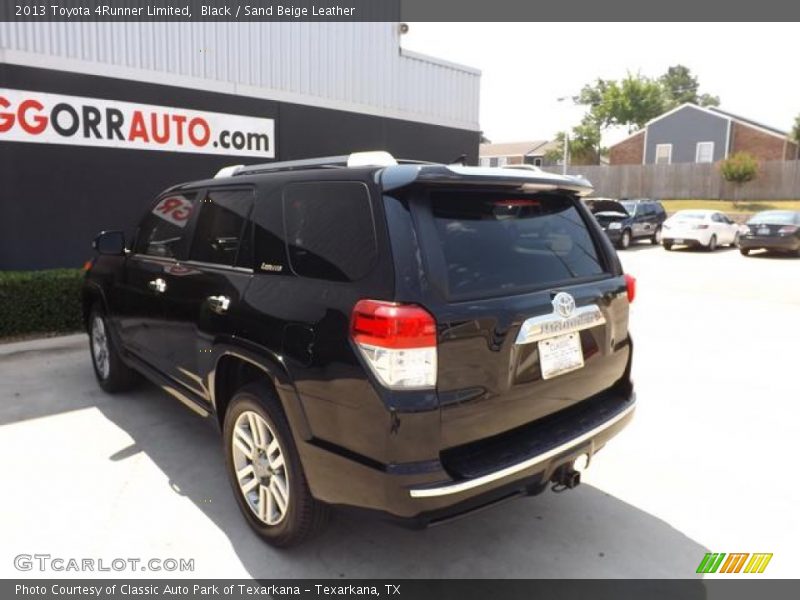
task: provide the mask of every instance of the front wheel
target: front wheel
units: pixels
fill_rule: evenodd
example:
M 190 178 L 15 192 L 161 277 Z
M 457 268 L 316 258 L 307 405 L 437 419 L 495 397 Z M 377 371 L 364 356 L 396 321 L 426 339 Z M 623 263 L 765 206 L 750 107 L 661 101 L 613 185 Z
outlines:
M 123 362 L 110 334 L 107 318 L 98 305 L 91 310 L 89 321 L 89 337 L 92 362 L 97 381 L 101 388 L 108 393 L 114 393 L 128 389 L 138 381 L 138 375 Z
M 750 249 L 748 248 L 739 248 L 740 254 L 743 256 L 748 256 L 750 253 Z
M 625 229 L 622 234 L 619 243 L 619 248 L 623 250 L 627 249 L 630 245 L 631 241 L 631 231 Z
M 250 384 L 237 392 L 231 400 L 226 414 L 223 431 L 227 472 L 238 504 L 249 525 L 263 539 L 274 546 L 285 547 L 297 544 L 319 531 L 327 520 L 328 508 L 314 499 L 310 492 L 288 424 L 275 392 L 265 384 Z
M 663 244 L 665 250 L 670 251 L 672 250 L 673 246 L 672 242 L 666 241 Z
M 712 235 L 710 239 L 708 244 L 707 249 L 709 252 L 713 252 L 716 250 L 717 246 L 717 240 L 716 235 Z

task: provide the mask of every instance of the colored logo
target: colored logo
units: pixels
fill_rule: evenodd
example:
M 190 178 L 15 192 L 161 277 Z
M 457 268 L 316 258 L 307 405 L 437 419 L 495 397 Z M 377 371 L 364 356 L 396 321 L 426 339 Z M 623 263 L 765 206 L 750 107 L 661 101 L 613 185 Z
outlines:
M 764 572 L 773 555 L 772 553 L 733 553 L 729 554 L 721 553 L 706 553 L 704 557 L 697 568 L 696 572 L 705 574 L 722 573 L 732 574 L 744 573 L 759 574 Z

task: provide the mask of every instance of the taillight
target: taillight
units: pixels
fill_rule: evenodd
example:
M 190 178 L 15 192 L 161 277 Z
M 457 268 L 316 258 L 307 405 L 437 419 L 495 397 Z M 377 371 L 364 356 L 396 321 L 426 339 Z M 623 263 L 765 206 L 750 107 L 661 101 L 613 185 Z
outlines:
M 628 302 L 631 303 L 634 301 L 636 293 L 636 278 L 628 274 L 625 274 L 624 277 L 626 284 Z
M 787 225 L 781 227 L 778 232 L 780 234 L 793 234 L 797 232 L 798 230 L 798 226 L 791 225 Z
M 425 388 L 435 387 L 437 374 L 436 322 L 432 315 L 420 306 L 364 299 L 356 303 L 351 317 L 351 336 L 372 371 L 382 384 L 392 389 Z

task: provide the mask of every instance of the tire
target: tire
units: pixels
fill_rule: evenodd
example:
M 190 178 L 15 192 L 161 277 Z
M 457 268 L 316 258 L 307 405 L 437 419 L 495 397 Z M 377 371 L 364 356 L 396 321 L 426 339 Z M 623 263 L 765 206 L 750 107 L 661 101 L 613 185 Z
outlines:
M 671 242 L 669 242 L 665 241 L 664 243 L 663 241 L 663 245 L 665 249 L 665 250 L 670 251 L 672 250 L 673 246 Z
M 750 252 L 750 249 L 746 248 L 739 248 L 740 254 L 743 256 L 748 256 Z
M 731 248 L 735 248 L 739 247 L 740 235 L 738 232 L 735 235 L 734 239 L 730 245 Z
M 275 392 L 265 383 L 253 383 L 242 388 L 234 394 L 227 409 L 223 429 L 223 438 L 226 469 L 238 505 L 249 525 L 263 540 L 276 547 L 286 547 L 298 544 L 319 532 L 328 520 L 329 508 L 311 496 L 289 425 Z M 240 479 L 237 473 L 244 470 L 245 474 Z M 254 440 L 252 431 L 257 431 Z
M 651 243 L 654 245 L 660 245 L 661 241 L 662 234 L 662 230 L 661 227 L 658 227 L 651 238 Z
M 622 233 L 620 240 L 618 244 L 618 248 L 624 250 L 630 247 L 631 239 L 631 234 L 630 230 L 626 229 Z
M 706 249 L 710 252 L 714 252 L 716 250 L 717 246 L 717 240 L 716 235 L 712 234 L 707 247 Z
M 140 380 L 137 373 L 124 364 L 112 336 L 105 315 L 98 304 L 91 309 L 89 320 L 89 338 L 92 363 L 97 381 L 101 388 L 108 393 L 117 393 L 131 388 Z

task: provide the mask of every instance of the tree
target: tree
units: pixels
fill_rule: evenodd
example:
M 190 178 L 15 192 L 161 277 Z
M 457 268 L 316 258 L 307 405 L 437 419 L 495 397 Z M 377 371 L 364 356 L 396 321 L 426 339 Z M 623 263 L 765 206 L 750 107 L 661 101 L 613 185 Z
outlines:
M 739 191 L 743 184 L 753 180 L 758 176 L 758 162 L 754 156 L 746 152 L 737 152 L 720 163 L 720 172 L 725 181 L 735 184 L 733 204 L 738 204 L 739 196 Z
M 691 72 L 689 68 L 682 65 L 676 65 L 669 68 L 666 73 L 654 80 L 639 74 L 629 74 L 621 81 L 597 79 L 592 83 L 584 85 L 579 94 L 573 98 L 574 103 L 588 107 L 587 113 L 601 130 L 613 126 L 623 126 L 632 132 L 644 126 L 648 121 L 685 102 L 691 102 L 704 106 L 715 106 L 719 104 L 719 98 L 708 94 L 699 94 L 699 81 Z
M 660 77 L 658 81 L 662 86 L 664 91 L 666 104 L 668 109 L 675 107 L 688 102 L 704 106 L 719 106 L 719 97 L 708 94 L 699 94 L 699 85 L 698 78 L 692 74 L 690 69 L 683 65 L 676 65 L 668 68 L 667 72 Z
M 599 79 L 583 87 L 579 95 L 574 99 L 577 104 L 590 106 L 588 115 L 602 128 L 613 126 L 624 126 L 633 131 L 643 126 L 646 122 L 664 112 L 665 104 L 663 89 L 659 82 L 640 75 L 629 74 L 621 81 Z
M 598 123 L 592 119 L 591 114 L 586 114 L 580 124 L 572 129 L 569 135 L 569 142 L 568 151 L 570 164 L 577 165 L 588 165 L 599 164 L 599 159 L 603 152 L 601 145 L 601 129 Z M 556 134 L 555 140 L 556 146 L 545 153 L 545 160 L 556 163 L 563 159 L 564 143 L 565 135 L 563 131 Z
M 790 133 L 790 140 L 796 145 L 795 152 L 795 159 L 800 161 L 800 113 L 795 119 L 794 124 Z

